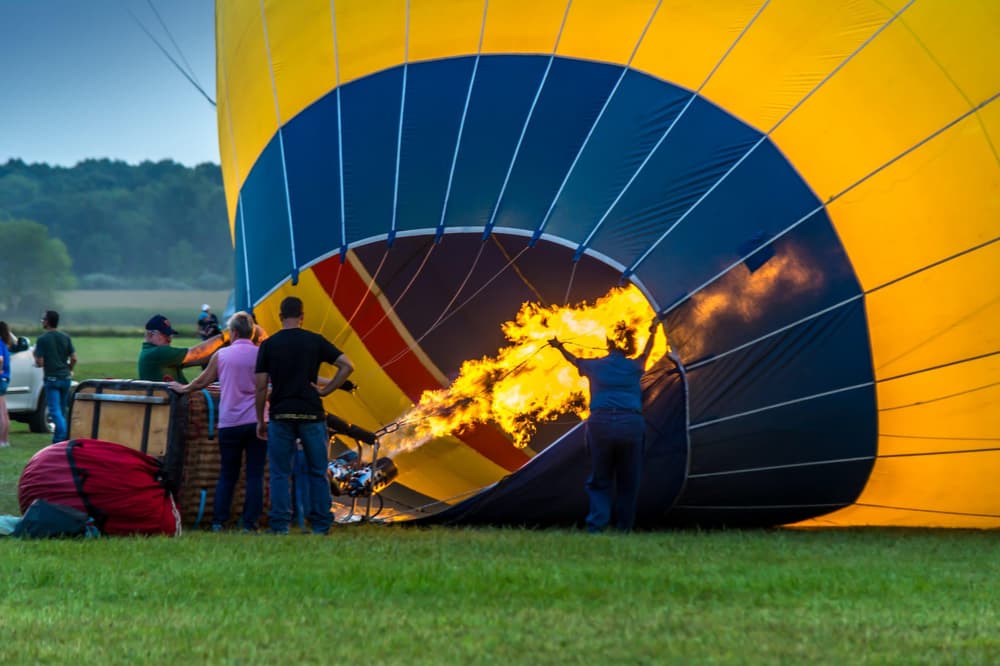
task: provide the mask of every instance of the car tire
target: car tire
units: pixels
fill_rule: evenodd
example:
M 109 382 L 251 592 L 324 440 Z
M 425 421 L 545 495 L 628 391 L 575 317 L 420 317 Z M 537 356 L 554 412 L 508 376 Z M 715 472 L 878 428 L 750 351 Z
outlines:
M 30 432 L 35 433 L 50 433 L 53 431 L 48 417 L 47 408 L 44 392 L 39 398 L 38 404 L 36 410 L 28 415 L 26 420 L 28 424 Z

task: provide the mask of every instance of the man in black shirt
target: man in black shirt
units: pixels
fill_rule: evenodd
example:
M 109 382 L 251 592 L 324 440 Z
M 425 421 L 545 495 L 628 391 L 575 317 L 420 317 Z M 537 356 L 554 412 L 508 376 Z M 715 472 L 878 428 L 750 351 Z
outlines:
M 296 450 L 296 439 L 301 440 L 307 464 L 310 502 L 309 518 L 313 532 L 325 534 L 332 524 L 330 487 L 327 478 L 327 435 L 324 410 L 321 398 L 342 386 L 354 369 L 352 362 L 342 351 L 318 334 L 302 329 L 304 315 L 302 301 L 296 297 L 287 297 L 281 302 L 279 314 L 283 328 L 261 344 L 256 361 L 256 408 L 258 437 L 268 440 L 271 509 L 269 515 L 271 532 L 287 534 L 292 516 L 289 479 Z M 317 385 L 319 367 L 324 361 L 337 367 L 336 375 L 323 388 Z M 267 401 L 269 379 L 271 386 L 269 414 L 271 422 L 265 423 L 264 408 Z

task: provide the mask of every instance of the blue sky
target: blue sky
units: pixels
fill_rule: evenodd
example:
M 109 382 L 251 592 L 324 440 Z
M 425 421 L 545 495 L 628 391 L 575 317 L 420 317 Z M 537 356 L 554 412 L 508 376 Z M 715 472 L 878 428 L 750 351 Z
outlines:
M 208 161 L 219 163 L 215 109 L 185 78 L 138 25 L 133 14 L 183 67 L 184 63 L 171 41 L 172 36 L 197 80 L 212 99 L 215 95 L 214 46 L 214 2 L 210 0 L 0 0 L 0 42 L 4 55 L 0 75 L 0 164 L 11 158 L 68 166 L 87 158 L 109 157 L 136 164 L 144 160 L 170 159 L 189 166 Z M 157 11 L 170 32 L 165 32 L 156 15 Z

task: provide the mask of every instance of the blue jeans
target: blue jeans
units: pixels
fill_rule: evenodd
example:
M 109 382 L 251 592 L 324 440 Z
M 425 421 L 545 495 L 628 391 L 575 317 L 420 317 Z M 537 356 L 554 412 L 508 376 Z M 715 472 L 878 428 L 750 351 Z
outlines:
M 296 452 L 296 438 L 301 440 L 307 468 L 307 478 L 303 480 L 308 484 L 309 492 L 308 516 L 314 533 L 326 533 L 332 525 L 331 503 L 332 499 L 327 475 L 327 431 L 325 421 L 281 421 L 271 420 L 268 427 L 268 458 L 270 466 L 270 492 L 271 498 L 270 529 L 275 532 L 288 532 L 292 514 L 290 485 L 289 481 Z
M 68 430 L 66 416 L 71 380 L 67 378 L 63 379 L 46 377 L 44 381 L 44 390 L 49 414 L 54 424 L 53 443 L 68 440 Z
M 586 426 L 586 440 L 591 459 L 591 474 L 586 483 L 586 487 L 590 501 L 590 510 L 586 520 L 587 529 L 593 532 L 602 531 L 611 521 L 613 511 L 615 527 L 623 531 L 630 531 L 634 524 L 644 451 L 645 421 L 641 414 L 620 411 L 612 412 L 595 411 L 591 413 Z
M 299 449 L 296 451 L 293 468 L 293 492 L 295 501 L 294 503 L 293 516 L 298 527 L 305 528 L 305 517 L 308 512 L 309 500 L 308 468 L 303 450 Z
M 215 492 L 213 508 L 213 524 L 225 525 L 230 519 L 230 508 L 236 485 L 239 479 L 244 453 L 246 457 L 246 491 L 241 523 L 243 529 L 256 529 L 258 521 L 263 509 L 263 478 L 267 447 L 266 443 L 256 437 L 256 423 L 236 426 L 220 428 L 218 432 L 221 464 L 220 473 Z

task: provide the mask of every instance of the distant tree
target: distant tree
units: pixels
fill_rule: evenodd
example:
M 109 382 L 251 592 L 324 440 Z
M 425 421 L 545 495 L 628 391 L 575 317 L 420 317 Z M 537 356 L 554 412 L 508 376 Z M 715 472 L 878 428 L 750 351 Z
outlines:
M 182 238 L 170 247 L 167 253 L 167 263 L 170 273 L 180 278 L 197 275 L 201 272 L 201 257 L 195 250 L 192 244 L 186 239 Z
M 19 207 L 29 203 L 38 198 L 40 188 L 37 182 L 31 178 L 19 173 L 10 173 L 0 178 L 0 200 L 5 204 L 0 207 L 8 210 L 10 216 L 16 215 Z
M 232 284 L 233 255 L 220 167 L 209 162 L 190 168 L 168 160 L 130 165 L 119 160 L 87 159 L 70 168 L 12 160 L 0 164 L 0 220 L 34 220 L 46 226 L 50 236 L 63 241 L 78 277 L 101 275 L 84 283 L 111 284 L 105 277 L 113 277 L 129 285 L 164 280 L 171 285 Z M 170 274 L 150 275 L 150 266 L 161 267 Z
M 71 271 L 71 261 L 65 245 L 60 239 L 50 238 L 46 226 L 30 220 L 17 219 L 0 222 L 0 245 L 5 249 L 0 256 L 0 305 L 8 315 L 23 315 L 40 312 L 54 305 L 55 291 L 74 288 L 74 278 Z

